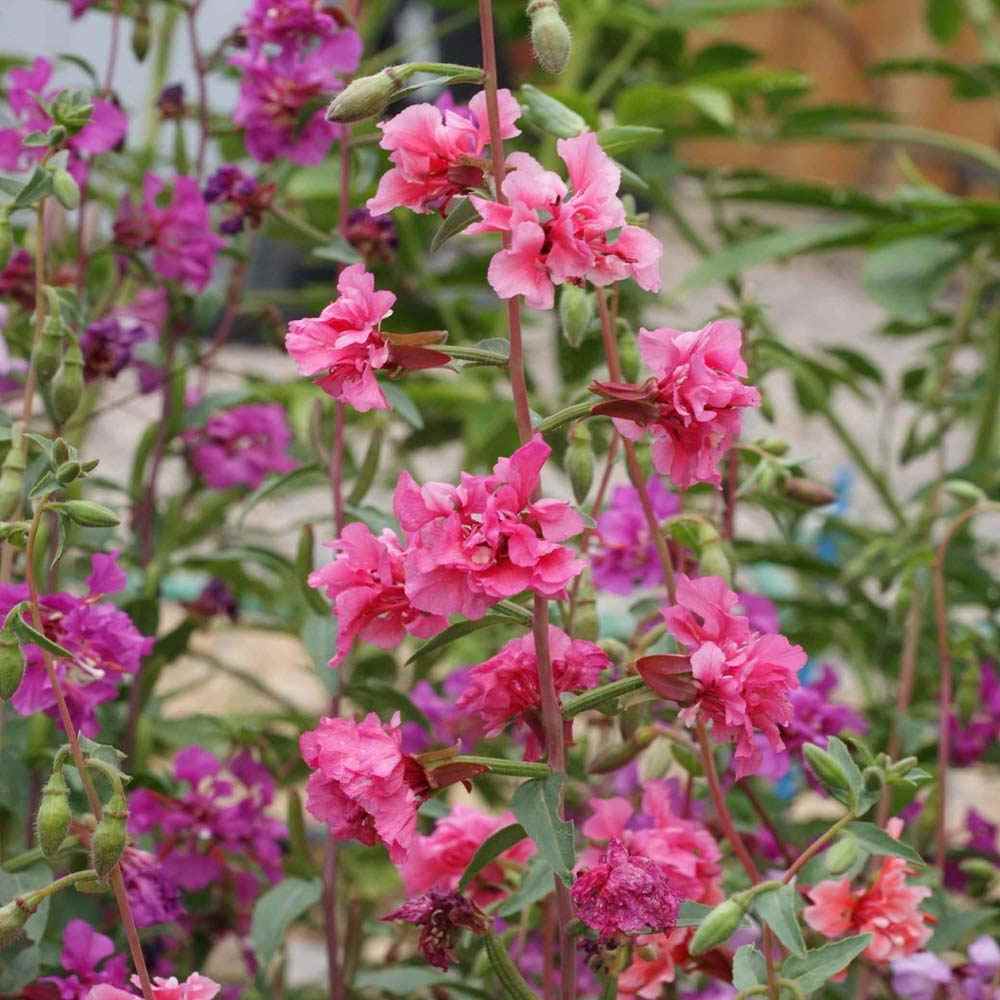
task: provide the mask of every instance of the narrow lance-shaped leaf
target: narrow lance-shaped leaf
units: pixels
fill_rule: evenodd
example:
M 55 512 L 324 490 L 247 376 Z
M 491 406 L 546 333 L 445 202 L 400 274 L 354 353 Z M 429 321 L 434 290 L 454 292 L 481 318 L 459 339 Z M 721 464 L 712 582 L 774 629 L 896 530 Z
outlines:
M 461 878 L 457 887 L 459 891 L 465 889 L 476 875 L 499 856 L 527 837 L 527 833 L 521 824 L 515 823 L 504 827 L 493 834 L 483 842 L 473 856 Z
M 781 973 L 783 978 L 794 980 L 803 992 L 808 993 L 821 988 L 834 976 L 841 971 L 869 945 L 872 939 L 871 934 L 862 934 L 833 942 L 799 956 L 792 955 L 782 964 Z
M 805 955 L 806 948 L 799 922 L 796 905 L 797 901 L 797 891 L 792 885 L 784 885 L 779 888 L 761 893 L 754 898 L 752 908 L 756 915 L 767 924 L 786 948 L 794 955 Z

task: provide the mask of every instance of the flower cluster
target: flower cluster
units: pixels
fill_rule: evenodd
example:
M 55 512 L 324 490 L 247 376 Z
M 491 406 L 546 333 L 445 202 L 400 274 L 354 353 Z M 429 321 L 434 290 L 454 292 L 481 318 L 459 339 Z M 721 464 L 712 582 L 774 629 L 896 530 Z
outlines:
M 1000 740 L 1000 673 L 994 663 L 985 660 L 980 666 L 978 697 L 971 712 L 965 717 L 953 713 L 950 719 L 950 737 L 952 761 L 956 766 L 968 766 L 979 760 L 986 751 Z
M 104 317 L 90 324 L 80 337 L 80 346 L 84 361 L 85 378 L 90 382 L 101 378 L 114 379 L 133 361 L 134 349 L 138 344 L 157 338 L 167 318 L 167 297 L 164 289 L 141 289 L 130 304 L 114 309 Z
M 421 928 L 419 947 L 427 963 L 446 971 L 454 960 L 453 948 L 460 929 L 468 929 L 477 934 L 485 933 L 488 925 L 485 916 L 476 905 L 457 893 L 430 892 L 409 901 L 382 919 L 389 921 L 401 921 L 415 924 Z
M 115 946 L 112 939 L 98 932 L 85 920 L 74 918 L 67 923 L 63 935 L 63 945 L 60 957 L 62 975 L 41 977 L 37 982 L 37 994 L 34 987 L 30 987 L 25 997 L 42 996 L 42 990 L 60 1000 L 81 1000 L 89 994 L 91 989 L 102 984 L 119 988 L 128 986 L 128 968 L 126 956 L 115 953 Z
M 235 165 L 227 164 L 218 168 L 208 179 L 203 190 L 204 200 L 210 204 L 225 204 L 230 210 L 219 224 L 219 231 L 226 235 L 233 235 L 242 232 L 247 222 L 253 228 L 257 228 L 262 224 L 264 214 L 269 207 L 276 191 L 276 184 L 262 184 Z
M 930 952 L 920 952 L 893 960 L 891 964 L 893 991 L 903 1000 L 1000 1000 L 1000 947 L 994 937 L 983 935 L 974 940 L 967 949 L 967 961 L 953 968 L 937 955 Z

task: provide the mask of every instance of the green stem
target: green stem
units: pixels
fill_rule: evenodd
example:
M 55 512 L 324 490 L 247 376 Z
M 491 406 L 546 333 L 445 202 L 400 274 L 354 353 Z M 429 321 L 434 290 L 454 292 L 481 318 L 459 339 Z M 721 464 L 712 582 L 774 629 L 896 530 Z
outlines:
M 544 419 L 536 425 L 535 430 L 543 434 L 556 430 L 576 420 L 587 417 L 595 404 L 595 399 L 568 406 Z
M 650 33 L 646 27 L 635 27 L 616 55 L 605 67 L 589 88 L 588 96 L 595 107 L 600 105 L 602 100 L 620 78 L 633 64 L 635 59 L 650 40 Z
M 789 868 L 782 879 L 783 883 L 789 883 L 798 871 L 821 850 L 823 846 L 836 836 L 840 830 L 855 818 L 854 813 L 848 812 L 843 816 L 808 846 Z
M 333 233 L 325 233 L 281 207 L 272 203 L 269 210 L 274 217 L 310 240 L 321 245 L 329 243 L 333 237 Z
M 640 675 L 626 677 L 600 686 L 568 700 L 563 704 L 562 712 L 564 719 L 570 719 L 584 712 L 620 697 L 643 689 L 646 685 Z
M 793 980 L 781 978 L 777 980 L 777 984 L 780 989 L 785 989 L 792 993 L 795 1000 L 805 1000 L 805 995 L 797 983 Z M 745 1000 L 750 997 L 767 995 L 769 988 L 766 984 L 751 987 L 739 993 L 734 1000 Z
M 477 362 L 483 364 L 506 368 L 508 364 L 508 358 L 503 354 L 475 347 L 457 346 L 444 344 L 431 346 L 433 350 L 439 351 L 457 359 Z
M 994 317 L 991 329 L 992 340 L 985 367 L 986 387 L 978 426 L 970 459 L 970 464 L 989 469 L 995 455 L 1000 417 L 1000 311 Z
M 37 890 L 33 890 L 21 897 L 27 905 L 34 907 L 47 897 L 52 895 L 81 881 L 98 879 L 97 871 L 91 869 L 86 869 L 68 874 Z
M 473 755 L 458 755 L 447 760 L 446 764 L 465 764 L 480 765 L 487 768 L 491 773 L 508 776 L 533 778 L 546 777 L 553 772 L 549 764 L 507 760 L 505 759 Z

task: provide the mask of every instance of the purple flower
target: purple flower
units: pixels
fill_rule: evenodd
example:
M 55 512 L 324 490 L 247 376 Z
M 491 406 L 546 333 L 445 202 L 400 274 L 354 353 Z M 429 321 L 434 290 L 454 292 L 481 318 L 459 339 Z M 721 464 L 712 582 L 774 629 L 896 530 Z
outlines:
M 168 875 L 156 857 L 149 852 L 130 846 L 122 854 L 121 868 L 126 890 L 137 926 L 141 928 L 176 921 L 183 916 L 184 910 L 177 885 Z
M 892 975 L 892 989 L 904 1000 L 935 1000 L 940 987 L 951 984 L 953 977 L 950 967 L 934 954 L 927 952 L 919 952 L 895 960 L 891 963 Z
M 33 311 L 35 302 L 35 271 L 33 258 L 29 251 L 19 248 L 12 255 L 4 268 L 0 272 L 0 298 L 10 298 L 26 311 Z M 0 139 L 2 139 L 2 131 L 0 131 Z
M 455 960 L 453 949 L 459 932 L 463 927 L 481 935 L 487 928 L 486 918 L 476 905 L 457 892 L 447 893 L 432 891 L 407 901 L 396 910 L 381 919 L 385 921 L 402 921 L 415 924 L 421 928 L 419 947 L 425 959 L 433 966 L 446 971 Z
M 67 924 L 63 933 L 63 946 L 60 958 L 61 970 L 65 975 L 42 977 L 38 983 L 55 989 L 58 1000 L 85 1000 L 93 986 L 103 983 L 122 988 L 128 986 L 129 968 L 125 955 L 116 955 L 113 940 L 95 931 L 85 920 L 72 919 Z
M 737 995 L 736 989 L 728 984 L 717 981 L 713 981 L 705 986 L 694 990 L 685 990 L 679 994 L 680 1000 L 733 1000 Z
M 995 664 L 985 660 L 980 667 L 979 697 L 974 709 L 966 719 L 961 719 L 953 713 L 950 720 L 952 763 L 957 766 L 968 766 L 978 761 L 988 749 L 1000 739 L 1000 677 Z
M 351 210 L 346 220 L 345 237 L 350 244 L 361 253 L 369 267 L 377 263 L 388 263 L 394 258 L 398 245 L 398 236 L 394 222 L 390 215 L 374 216 L 364 207 Z
M 298 53 L 312 45 L 318 45 L 319 49 L 328 60 L 343 72 L 349 73 L 356 69 L 361 55 L 361 39 L 355 31 L 344 26 L 340 10 L 331 6 L 326 6 L 316 0 L 254 0 L 243 22 L 243 32 L 251 52 L 255 54 L 274 45 L 284 53 Z
M 778 634 L 780 630 L 780 621 L 777 607 L 769 598 L 763 595 L 750 592 L 742 592 L 738 594 L 739 603 L 748 619 L 753 630 L 768 634 Z
M 57 659 L 54 664 L 74 722 L 86 735 L 93 737 L 99 732 L 95 710 L 98 705 L 116 697 L 124 674 L 135 674 L 143 658 L 151 651 L 155 639 L 140 634 L 126 613 L 113 605 L 99 603 L 102 596 L 124 589 L 125 575 L 116 565 L 117 553 L 93 555 L 88 595 L 82 598 L 63 592 L 42 596 L 40 603 L 43 632 L 73 654 L 73 660 Z M 25 716 L 44 711 L 56 717 L 56 699 L 49 682 L 41 652 L 33 645 L 27 645 L 25 676 L 10 702 L 16 711 Z M 15 604 L 28 598 L 26 584 L 0 585 L 0 615 L 5 616 Z
M 185 93 L 183 83 L 174 83 L 164 87 L 157 100 L 157 108 L 163 120 L 183 120 L 184 114 L 184 103 Z
M 126 326 L 116 317 L 108 316 L 90 324 L 80 338 L 80 346 L 84 357 L 85 377 L 89 382 L 102 377 L 113 379 L 131 362 L 134 345 L 147 338 L 147 330 L 141 326 Z
M 407 722 L 402 725 L 403 748 L 405 753 L 414 754 L 420 753 L 434 746 L 449 746 L 461 741 L 463 751 L 470 751 L 483 732 L 483 725 L 473 714 L 455 712 L 455 702 L 468 684 L 469 667 L 452 673 L 443 682 L 440 695 L 427 680 L 418 682 L 410 693 L 410 700 L 426 717 L 430 723 L 430 733 L 419 723 Z
M 208 486 L 218 490 L 237 486 L 258 487 L 268 474 L 289 472 L 296 464 L 287 452 L 292 436 L 282 407 L 278 404 L 247 404 L 210 416 L 204 427 L 185 432 L 183 437 L 190 451 L 191 462 Z
M 247 220 L 254 229 L 260 226 L 264 213 L 269 207 L 276 189 L 274 184 L 261 185 L 235 165 L 223 165 L 208 178 L 203 193 L 204 200 L 209 203 L 224 203 L 234 208 L 220 223 L 220 231 L 227 235 L 233 235 L 242 231 Z
M 597 586 L 612 593 L 626 595 L 639 587 L 653 587 L 662 581 L 662 573 L 654 542 L 650 536 L 635 487 L 622 485 L 614 490 L 610 505 L 598 518 L 597 529 L 600 548 L 592 559 L 593 578 Z M 660 477 L 653 475 L 648 480 L 647 487 L 656 517 L 661 520 L 678 512 L 680 508 L 680 500 L 666 489 Z
M 202 618 L 209 619 L 217 615 L 224 615 L 235 623 L 239 617 L 239 601 L 223 580 L 218 578 L 212 578 L 204 587 L 199 595 L 194 601 L 186 602 L 183 606 L 191 613 Z
M 802 685 L 790 694 L 793 711 L 792 721 L 781 728 L 781 736 L 789 753 L 800 759 L 804 743 L 813 743 L 825 749 L 827 738 L 848 729 L 861 734 L 867 731 L 867 724 L 864 719 L 847 706 L 832 701 L 831 696 L 838 683 L 837 675 L 830 664 L 822 664 L 818 677 Z

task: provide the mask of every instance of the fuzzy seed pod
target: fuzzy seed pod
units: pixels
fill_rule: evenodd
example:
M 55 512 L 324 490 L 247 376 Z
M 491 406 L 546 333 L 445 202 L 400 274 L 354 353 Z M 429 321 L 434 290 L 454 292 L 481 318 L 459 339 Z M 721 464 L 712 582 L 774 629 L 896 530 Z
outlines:
M 52 189 L 55 196 L 63 207 L 71 211 L 79 207 L 80 201 L 80 191 L 77 182 L 69 172 L 62 168 L 55 168 L 52 172 Z
M 531 27 L 531 39 L 536 61 L 548 74 L 559 75 L 564 71 L 570 59 L 572 45 L 571 34 L 559 11 L 558 3 L 554 0 L 532 0 L 527 9 Z
M 68 833 L 72 816 L 69 801 L 69 791 L 61 767 L 54 771 L 43 789 L 41 802 L 36 817 L 36 829 L 38 842 L 45 857 L 51 861 L 58 855 L 59 849 Z
M 69 500 L 59 504 L 57 509 L 65 513 L 74 523 L 88 527 L 116 527 L 120 522 L 118 516 L 108 508 L 91 501 L 81 500 Z
M 68 340 L 67 346 L 61 362 L 51 384 L 51 403 L 54 416 L 59 424 L 65 424 L 75 412 L 79 405 L 84 387 L 84 366 L 82 354 L 76 338 L 71 336 Z
M 692 956 L 697 956 L 724 943 L 738 928 L 746 912 L 745 907 L 731 897 L 719 904 L 703 919 L 687 949 Z
M 343 123 L 353 123 L 380 116 L 401 88 L 401 83 L 393 67 L 389 67 L 376 74 L 359 78 L 353 81 L 333 99 L 326 112 L 327 121 Z
M 75 461 L 67 461 L 60 465 L 55 472 L 56 479 L 61 485 L 66 486 L 75 481 L 80 475 L 82 471 L 81 463 Z
M 569 435 L 569 445 L 565 458 L 565 468 L 570 481 L 576 503 L 581 506 L 588 496 L 593 482 L 595 462 L 591 434 L 583 422 L 575 424 Z
M 22 498 L 26 465 L 26 444 L 19 424 L 15 424 L 12 429 L 11 445 L 0 469 L 0 518 L 5 519 L 12 516 Z
M 128 811 L 123 795 L 115 793 L 104 807 L 103 814 L 93 833 L 91 843 L 92 866 L 100 879 L 106 880 L 118 862 L 125 848 L 127 839 L 126 826 Z
M 0 269 L 4 268 L 9 261 L 13 251 L 14 242 L 12 226 L 6 213 L 0 215 Z
M 30 907 L 19 897 L 12 900 L 0 908 L 0 949 L 8 947 L 15 942 L 34 911 L 34 907 Z
M 594 302 L 592 294 L 578 285 L 565 284 L 560 292 L 559 303 L 560 324 L 563 336 L 571 347 L 578 348 L 582 343 L 594 316 Z
M 809 765 L 816 775 L 830 791 L 844 792 L 849 789 L 849 781 L 842 767 L 828 752 L 813 744 L 804 744 L 803 753 Z
M 856 840 L 851 835 L 840 839 L 825 852 L 824 859 L 827 871 L 834 876 L 841 875 L 849 869 L 859 857 L 860 851 Z
M 0 631 L 0 700 L 6 700 L 12 697 L 20 685 L 25 671 L 25 662 L 22 650 L 18 641 L 11 631 Z

